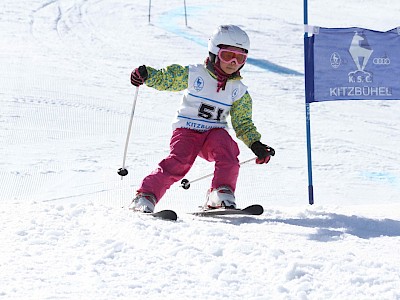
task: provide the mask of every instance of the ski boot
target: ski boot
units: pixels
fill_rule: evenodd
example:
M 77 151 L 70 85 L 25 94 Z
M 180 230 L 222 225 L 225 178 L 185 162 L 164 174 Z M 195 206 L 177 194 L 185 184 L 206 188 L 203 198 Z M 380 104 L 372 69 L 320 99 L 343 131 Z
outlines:
M 133 210 L 134 211 L 146 213 L 153 213 L 155 206 L 156 202 L 156 198 L 153 194 L 143 193 L 137 193 L 135 197 L 129 207 L 129 209 Z
M 236 206 L 234 193 L 232 189 L 228 186 L 221 186 L 215 189 L 209 189 L 207 193 L 207 200 L 204 208 L 207 209 L 228 208 L 226 209 L 236 209 Z

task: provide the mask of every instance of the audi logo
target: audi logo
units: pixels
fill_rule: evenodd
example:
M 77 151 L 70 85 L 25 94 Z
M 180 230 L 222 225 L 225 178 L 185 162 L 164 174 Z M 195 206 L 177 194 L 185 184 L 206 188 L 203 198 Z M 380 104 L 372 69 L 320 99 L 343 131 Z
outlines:
M 381 57 L 379 58 L 374 58 L 373 60 L 373 64 L 378 65 L 389 65 L 390 63 L 390 59 L 386 57 Z

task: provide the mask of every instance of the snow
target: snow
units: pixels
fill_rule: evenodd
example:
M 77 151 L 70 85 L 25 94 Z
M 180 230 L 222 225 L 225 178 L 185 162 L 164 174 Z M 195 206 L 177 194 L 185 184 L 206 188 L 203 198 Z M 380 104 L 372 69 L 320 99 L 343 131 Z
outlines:
M 308 205 L 303 66 L 303 14 L 301 1 L 186 1 L 189 27 L 185 26 L 183 0 L 152 1 L 151 20 L 148 24 L 148 1 L 96 0 L 2 0 L 0 15 L 0 142 L 0 218 L 0 299 L 400 299 L 400 101 L 355 101 L 311 104 L 311 112 L 315 205 Z M 156 207 L 174 209 L 179 215 L 178 222 L 169 222 L 131 213 L 127 208 L 142 178 L 155 168 L 157 163 L 167 155 L 172 119 L 179 104 L 181 93 L 159 92 L 146 87 L 140 88 L 127 160 L 128 175 L 122 181 L 116 172 L 121 164 L 134 93 L 128 77 L 132 69 L 142 64 L 160 68 L 173 63 L 186 64 L 203 62 L 207 54 L 206 40 L 217 25 L 235 23 L 247 31 L 251 40 L 251 60 L 241 72 L 254 100 L 254 120 L 265 142 L 274 147 L 277 154 L 268 165 L 243 164 L 236 194 L 240 207 L 259 202 L 266 208 L 260 217 L 199 218 L 186 214 L 204 202 L 210 178 L 195 183 L 186 191 L 174 185 Z M 309 24 L 329 27 L 362 27 L 386 31 L 398 26 L 399 2 L 365 0 L 343 1 L 311 0 L 309 4 Z M 199 159 L 186 178 L 194 179 L 212 172 L 212 165 Z M 254 155 L 239 141 L 242 162 Z

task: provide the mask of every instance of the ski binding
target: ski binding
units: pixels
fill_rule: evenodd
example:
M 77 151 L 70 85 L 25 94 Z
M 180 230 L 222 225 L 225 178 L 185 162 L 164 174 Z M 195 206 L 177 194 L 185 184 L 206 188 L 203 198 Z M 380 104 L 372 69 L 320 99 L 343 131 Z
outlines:
M 261 215 L 264 211 L 263 207 L 261 205 L 255 204 L 256 205 L 251 205 L 243 209 L 231 209 L 227 208 L 209 209 L 204 210 L 192 213 L 192 215 L 205 217 L 210 216 L 210 217 L 215 216 L 236 215 Z

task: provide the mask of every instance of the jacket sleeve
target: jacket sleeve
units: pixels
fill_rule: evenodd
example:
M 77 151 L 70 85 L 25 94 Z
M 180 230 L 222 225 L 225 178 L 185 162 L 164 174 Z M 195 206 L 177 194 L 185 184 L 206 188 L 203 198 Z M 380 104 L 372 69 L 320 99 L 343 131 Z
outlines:
M 189 68 L 180 65 L 174 64 L 162 69 L 158 70 L 148 66 L 146 66 L 148 73 L 148 77 L 145 83 L 147 86 L 162 91 L 180 91 L 185 90 L 188 86 L 188 72 Z
M 233 103 L 230 113 L 231 113 L 231 121 L 237 137 L 245 143 L 249 148 L 253 142 L 261 140 L 261 134 L 257 130 L 252 120 L 252 99 L 249 93 L 247 91 L 242 97 Z

